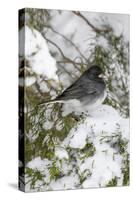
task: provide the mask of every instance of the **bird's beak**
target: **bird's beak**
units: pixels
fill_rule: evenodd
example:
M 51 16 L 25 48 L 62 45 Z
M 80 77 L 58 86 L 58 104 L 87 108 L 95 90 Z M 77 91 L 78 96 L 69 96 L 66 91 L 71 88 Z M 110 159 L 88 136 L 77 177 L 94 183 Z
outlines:
M 97 76 L 100 78 L 104 78 L 104 76 L 105 75 L 101 74 Z
M 107 79 L 107 77 L 103 74 L 101 74 L 97 77 L 101 78 L 106 81 Z

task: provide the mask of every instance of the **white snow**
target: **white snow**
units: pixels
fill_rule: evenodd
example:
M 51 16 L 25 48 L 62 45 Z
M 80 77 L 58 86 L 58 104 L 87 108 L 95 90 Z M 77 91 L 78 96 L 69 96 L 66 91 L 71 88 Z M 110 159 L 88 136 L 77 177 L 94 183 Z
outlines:
M 64 178 L 61 178 L 56 181 L 52 181 L 50 184 L 50 189 L 55 190 L 70 189 L 75 189 L 77 184 L 78 184 L 79 180 L 77 175 L 75 174 L 71 174 L 73 175 L 62 177 Z
M 97 45 L 101 46 L 106 49 L 110 47 L 109 46 L 108 42 L 103 36 L 99 36 L 96 40 L 97 41 L 95 41 Z
M 56 147 L 55 150 L 55 156 L 56 156 L 60 159 L 66 158 L 67 160 L 69 157 L 67 152 L 64 148 L 58 147 Z
M 92 142 L 95 148 L 96 148 L 96 152 L 93 156 L 86 159 L 82 165 L 79 161 L 79 167 L 82 173 L 85 169 L 89 169 L 92 173 L 92 175 L 87 178 L 84 182 L 82 186 L 85 188 L 92 187 L 106 186 L 106 185 L 109 181 L 110 180 L 116 176 L 120 179 L 118 184 L 122 185 L 122 175 L 121 171 L 122 163 L 122 157 L 118 152 L 117 147 L 116 149 L 111 147 L 111 144 L 106 142 L 110 137 L 112 143 L 113 142 L 117 141 L 118 137 L 116 136 L 118 133 L 118 129 L 121 134 L 123 139 L 129 139 L 129 119 L 125 119 L 121 117 L 115 109 L 110 106 L 105 105 L 101 105 L 98 110 L 94 111 L 96 112 L 91 113 L 91 116 L 86 117 L 85 121 L 77 126 L 76 128 L 71 129 L 71 130 L 68 136 L 64 141 L 63 144 L 65 147 L 68 146 L 74 149 L 74 148 L 83 149 L 86 144 L 87 139 L 89 138 L 89 142 Z
M 31 77 L 26 77 L 25 80 L 25 86 L 30 86 L 36 82 L 36 78 L 33 76 Z
M 32 29 L 27 26 L 24 26 L 20 31 L 20 38 L 22 38 L 25 33 L 25 42 L 24 40 L 25 46 L 25 50 L 24 55 L 23 54 L 23 49 L 21 50 L 20 48 L 20 56 L 24 56 L 25 56 L 26 59 L 29 63 L 32 69 L 36 74 L 45 76 L 45 78 L 49 79 L 53 79 L 57 81 L 58 81 L 58 77 L 56 73 L 57 70 L 56 63 L 55 59 L 51 56 L 48 48 L 47 43 L 40 33 L 36 30 L 32 28 Z
M 123 35 L 126 40 L 129 41 L 129 32 L 130 34 L 129 25 L 129 15 L 127 14 L 100 14 L 107 19 L 109 25 L 110 24 L 112 26 L 114 31 L 117 36 Z
M 63 125 L 62 121 L 59 121 L 56 125 L 56 130 L 60 131 L 63 127 Z
M 68 145 L 74 148 L 83 148 L 86 143 L 87 136 L 88 137 L 92 137 L 93 140 L 94 138 L 95 137 L 100 137 L 105 135 L 108 136 L 112 136 L 113 134 L 118 132 L 118 130 L 119 128 L 122 133 L 123 138 L 128 139 L 129 137 L 129 119 L 125 119 L 121 117 L 115 109 L 110 106 L 106 105 L 100 105 L 99 108 L 94 111 L 90 113 L 88 113 L 88 117 L 85 118 L 84 122 L 80 124 L 72 129 L 71 130 L 68 137 L 65 139 L 64 144 L 67 145 Z M 98 145 L 96 144 L 95 144 L 96 146 Z
M 39 85 L 42 92 L 49 92 L 50 90 L 50 89 L 45 81 L 41 82 L 39 82 Z
M 44 122 L 46 123 L 43 124 L 43 128 L 47 130 L 51 129 L 54 124 L 55 123 L 48 120 Z
M 52 163 L 47 159 L 43 159 L 42 161 L 41 157 L 37 157 L 35 158 L 29 162 L 27 163 L 26 167 L 37 170 L 41 170 L 40 171 L 45 169 L 47 165 L 48 167 L 48 165 Z
M 32 178 L 33 177 L 28 177 L 26 174 L 26 179 L 27 183 L 25 188 L 26 192 L 33 191 L 38 191 L 38 188 L 43 191 L 44 189 L 44 185 L 43 187 L 42 180 L 45 183 L 45 184 L 50 182 L 50 175 L 49 168 L 51 165 L 51 161 L 50 161 L 47 159 L 42 159 L 39 157 L 37 157 L 31 160 L 31 161 L 27 163 L 26 167 L 33 169 L 34 171 L 38 171 L 45 176 L 41 177 L 44 179 L 40 180 L 38 180 L 36 181 L 36 185 L 35 189 L 32 188 L 31 190 L 30 181 Z
M 86 135 L 88 131 L 88 128 L 86 127 L 82 124 L 75 130 L 74 134 L 73 132 L 73 128 L 71 132 L 70 130 L 70 136 L 72 133 L 71 140 L 69 137 L 69 146 L 73 148 L 80 148 L 80 149 L 84 148 L 84 147 L 86 143 L 86 139 L 87 135 Z M 67 137 L 66 141 L 68 139 Z
M 120 178 L 122 177 L 121 170 L 121 163 L 122 159 L 121 156 L 115 156 L 115 160 L 113 160 L 113 153 L 109 147 L 106 147 L 105 150 L 108 152 L 102 152 L 100 148 L 99 150 L 97 145 L 97 151 L 95 155 L 91 158 L 86 159 L 85 163 L 80 167 L 81 171 L 83 168 L 84 170 L 89 168 L 91 170 L 92 174 L 92 175 L 85 180 L 83 184 L 83 188 L 105 186 L 108 184 L 109 180 L 110 180 L 115 177 L 115 176 Z M 122 186 L 122 181 L 121 184 Z M 104 148 L 102 149 L 104 150 Z
M 83 188 L 96 187 L 105 187 L 109 182 L 111 180 L 116 177 L 118 181 L 117 185 L 122 186 L 123 177 L 122 170 L 123 162 L 123 158 L 119 151 L 118 147 L 112 147 L 118 140 L 119 135 L 125 141 L 129 139 L 129 119 L 122 118 L 116 110 L 110 106 L 106 105 L 100 105 L 99 108 L 91 113 L 86 114 L 85 119 L 76 126 L 71 129 L 67 137 L 59 145 L 55 147 L 55 152 L 56 166 L 64 175 L 64 176 L 55 180 L 50 180 L 49 166 L 52 166 L 52 160 L 44 159 L 43 160 L 39 157 L 36 158 L 29 162 L 28 161 L 27 167 L 40 171 L 44 170 L 46 175 L 45 179 L 42 181 L 47 182 L 47 186 L 45 187 L 40 186 L 40 182 L 35 184 L 37 188 L 39 185 L 41 190 L 54 190 L 71 189 L 75 189 L 79 186 Z M 78 152 L 84 148 L 88 142 L 93 144 L 95 151 L 93 156 L 85 157 L 82 161 L 83 154 Z M 69 152 L 66 150 L 68 147 L 72 150 L 76 150 L 74 154 L 76 159 L 76 168 L 73 165 L 70 160 L 69 162 L 70 156 Z M 85 180 L 80 184 L 79 177 L 75 168 L 79 169 L 80 174 L 84 174 Z M 87 176 L 86 170 L 90 172 Z M 68 175 L 69 171 L 71 173 Z M 108 142 L 106 141 L 111 140 Z
M 111 13 L 89 12 L 90 13 L 86 12 L 82 12 L 82 14 L 88 18 L 91 23 L 97 27 L 101 28 L 102 30 L 102 26 L 106 23 L 112 26 L 113 29 L 116 35 L 119 36 L 122 34 L 123 34 L 125 39 L 129 40 L 129 16 L 128 14 L 124 14 L 118 13 L 119 14 Z

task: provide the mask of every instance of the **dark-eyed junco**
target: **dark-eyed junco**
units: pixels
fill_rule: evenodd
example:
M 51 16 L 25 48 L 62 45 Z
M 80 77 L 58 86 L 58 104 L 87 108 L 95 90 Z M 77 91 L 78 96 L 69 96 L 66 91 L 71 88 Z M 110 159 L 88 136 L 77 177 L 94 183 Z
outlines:
M 81 77 L 71 85 L 71 86 L 64 90 L 64 92 L 56 98 L 48 102 L 44 102 L 44 103 L 61 102 L 59 103 L 71 102 L 71 100 L 75 100 L 79 101 L 80 105 L 83 107 L 91 107 L 89 108 L 95 107 L 101 104 L 104 100 L 106 96 L 106 86 L 104 80 L 99 76 L 102 75 L 102 71 L 100 67 L 97 65 L 93 65 L 81 75 Z

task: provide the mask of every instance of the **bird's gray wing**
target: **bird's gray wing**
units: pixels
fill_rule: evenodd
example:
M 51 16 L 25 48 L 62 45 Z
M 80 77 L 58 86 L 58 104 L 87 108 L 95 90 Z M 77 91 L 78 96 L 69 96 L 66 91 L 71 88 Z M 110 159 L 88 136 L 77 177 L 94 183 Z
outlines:
M 82 97 L 91 94 L 89 95 L 94 94 L 96 94 L 98 92 L 94 82 L 90 80 L 86 80 L 86 79 L 84 80 L 79 80 L 77 81 L 65 90 L 61 95 L 56 98 L 56 100 L 64 100 L 77 99 L 81 99 Z

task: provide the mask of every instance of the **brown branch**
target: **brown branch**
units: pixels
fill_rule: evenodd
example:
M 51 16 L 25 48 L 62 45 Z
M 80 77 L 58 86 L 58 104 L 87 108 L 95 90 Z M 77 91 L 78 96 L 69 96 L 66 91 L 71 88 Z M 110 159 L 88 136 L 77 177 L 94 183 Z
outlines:
M 64 60 L 63 62 L 64 62 L 68 61 L 66 62 L 71 63 L 75 65 L 75 64 L 80 65 L 86 65 L 86 64 L 78 62 L 75 62 L 69 58 L 65 56 L 63 52 L 59 46 L 55 43 L 49 39 L 43 34 L 43 36 L 46 40 L 49 44 L 50 43 L 56 47 L 62 56 Z
M 44 94 L 41 90 L 39 85 L 37 81 L 35 83 L 36 88 L 42 97 Z
M 65 40 L 69 42 L 76 50 L 81 56 L 82 57 L 87 61 L 87 58 L 83 55 L 79 49 L 74 43 L 75 42 L 73 42 L 68 38 L 54 29 L 52 29 L 54 28 L 50 26 L 46 26 L 46 27 L 51 29 L 52 31 L 60 36 Z
M 100 29 L 96 27 L 83 15 L 78 11 L 72 11 L 73 13 L 84 20 L 87 24 L 88 25 L 97 33 L 107 33 L 111 31 L 113 29 L 109 28 L 111 29 Z
M 87 64 L 82 62 L 83 63 L 79 62 L 76 62 L 65 56 L 65 55 L 61 49 L 57 44 L 46 37 L 44 33 L 42 33 L 42 35 L 48 43 L 50 43 L 57 48 L 63 58 L 63 61 L 58 61 L 56 62 L 61 64 L 61 63 L 65 64 L 63 63 L 69 63 L 73 64 L 74 68 L 75 67 L 80 73 L 81 71 L 76 65 L 82 66 L 80 65 L 85 66 L 86 65 L 87 67 L 88 63 Z M 65 67 L 62 67 L 65 72 L 72 78 L 72 76 L 70 72 L 65 69 Z
M 50 43 L 56 47 L 64 59 L 65 57 L 66 59 L 66 57 L 61 49 L 57 44 L 50 40 L 51 39 L 46 38 L 46 37 L 43 33 L 43 37 L 48 41 L 46 42 Z
M 77 62 L 66 60 L 62 60 L 64 61 L 55 61 L 60 64 L 61 63 L 69 63 L 74 64 L 75 63 L 77 65 L 83 65 L 88 66 L 88 64 L 84 63 Z

